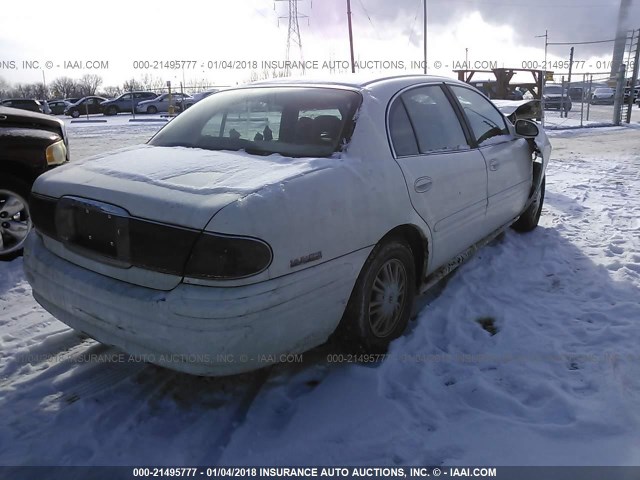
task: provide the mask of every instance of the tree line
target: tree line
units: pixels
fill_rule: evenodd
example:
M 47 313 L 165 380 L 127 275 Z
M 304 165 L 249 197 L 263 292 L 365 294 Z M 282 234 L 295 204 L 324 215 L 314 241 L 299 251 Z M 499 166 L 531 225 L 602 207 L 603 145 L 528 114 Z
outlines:
M 10 84 L 0 76 L 0 99 L 13 98 L 30 98 L 50 100 L 52 99 L 79 98 L 91 95 L 95 95 L 112 98 L 129 91 L 149 90 L 159 92 L 167 90 L 166 80 L 149 75 L 144 75 L 138 79 L 132 78 L 117 86 L 103 86 L 103 79 L 99 75 L 87 74 L 78 79 L 65 76 L 58 77 L 49 82 L 20 83 Z M 200 91 L 212 86 L 210 81 L 205 79 L 197 80 L 192 79 L 187 82 L 183 89 L 190 91 Z M 180 85 L 171 85 L 174 91 L 180 89 Z

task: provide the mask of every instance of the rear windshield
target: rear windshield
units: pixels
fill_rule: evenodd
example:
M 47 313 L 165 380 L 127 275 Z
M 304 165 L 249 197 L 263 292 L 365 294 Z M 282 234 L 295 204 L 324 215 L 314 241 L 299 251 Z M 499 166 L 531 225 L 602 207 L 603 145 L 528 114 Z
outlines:
M 156 146 L 179 146 L 217 150 L 244 150 L 251 154 L 266 155 L 274 153 L 292 157 L 314 157 L 329 156 L 340 148 L 343 142 L 347 141 L 353 126 L 354 115 L 361 102 L 361 96 L 356 92 L 331 88 L 309 87 L 257 87 L 219 92 L 198 103 L 180 115 L 159 132 L 149 143 Z
M 561 86 L 546 86 L 545 89 L 545 93 L 558 94 L 562 94 L 563 90 Z

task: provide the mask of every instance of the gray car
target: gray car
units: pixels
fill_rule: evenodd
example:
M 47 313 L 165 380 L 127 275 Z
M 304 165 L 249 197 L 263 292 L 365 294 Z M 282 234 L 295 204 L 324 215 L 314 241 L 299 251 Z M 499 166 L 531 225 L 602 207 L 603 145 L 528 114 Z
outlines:
M 137 92 L 127 92 L 114 99 L 105 101 L 101 103 L 102 108 L 105 115 L 115 115 L 121 112 L 133 112 L 138 103 L 156 98 L 157 94 L 146 91 L 141 91 Z
M 173 105 L 178 111 L 183 103 L 189 106 L 196 102 L 190 95 L 179 93 L 171 93 L 171 101 L 169 101 L 169 94 L 165 93 L 160 95 L 154 99 L 139 102 L 136 108 L 136 113 L 145 113 L 154 114 L 160 112 L 168 112 L 169 105 Z

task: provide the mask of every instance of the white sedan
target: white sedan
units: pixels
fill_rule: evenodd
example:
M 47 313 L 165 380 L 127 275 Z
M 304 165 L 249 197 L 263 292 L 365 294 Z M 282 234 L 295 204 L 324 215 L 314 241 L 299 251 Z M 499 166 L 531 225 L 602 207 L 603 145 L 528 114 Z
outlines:
M 532 121 L 518 120 L 514 127 L 487 98 L 466 84 L 441 77 L 403 76 L 392 78 L 322 82 L 280 79 L 223 91 L 200 102 L 168 124 L 147 143 L 59 168 L 39 177 L 33 188 L 32 217 L 35 227 L 25 246 L 24 266 L 36 300 L 62 322 L 106 344 L 113 345 L 145 361 L 196 374 L 225 375 L 260 368 L 323 343 L 334 331 L 350 341 L 356 351 L 381 352 L 406 329 L 415 296 L 459 265 L 472 252 L 509 226 L 527 232 L 537 225 L 544 197 L 544 175 L 551 148 L 545 135 Z

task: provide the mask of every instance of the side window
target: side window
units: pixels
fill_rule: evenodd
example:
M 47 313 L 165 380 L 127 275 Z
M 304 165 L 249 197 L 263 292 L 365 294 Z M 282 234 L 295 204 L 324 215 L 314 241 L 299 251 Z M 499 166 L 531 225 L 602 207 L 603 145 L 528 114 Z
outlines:
M 505 117 L 486 99 L 478 93 L 467 88 L 455 86 L 450 87 L 458 99 L 467 117 L 472 129 L 477 142 L 480 146 L 489 139 L 494 137 L 498 137 L 504 135 L 509 135 L 509 131 L 506 125 Z
M 397 98 L 391 106 L 389 113 L 389 128 L 391 139 L 395 153 L 399 156 L 417 155 L 419 151 L 414 131 L 401 98 Z
M 121 97 L 121 100 L 131 100 L 131 94 L 126 94 Z
M 401 97 L 416 135 L 420 153 L 427 153 L 439 151 L 452 151 L 468 149 L 469 147 L 460 122 L 451 104 L 440 86 L 435 85 L 415 88 L 403 93 Z

